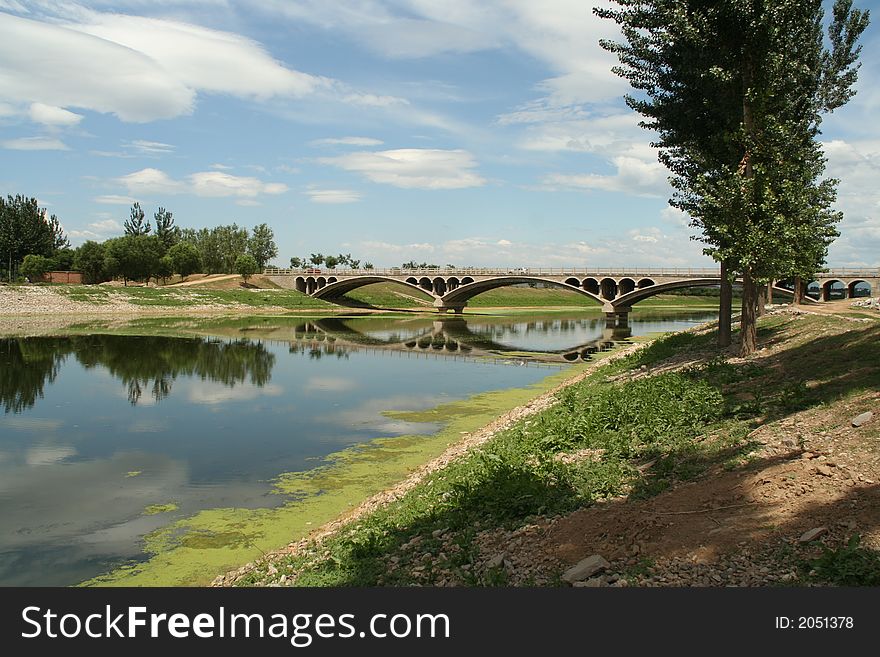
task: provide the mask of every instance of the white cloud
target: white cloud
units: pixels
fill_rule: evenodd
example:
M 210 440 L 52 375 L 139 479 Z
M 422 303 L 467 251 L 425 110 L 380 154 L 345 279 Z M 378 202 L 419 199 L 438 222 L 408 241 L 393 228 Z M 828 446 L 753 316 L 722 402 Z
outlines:
M 127 188 L 130 194 L 134 196 L 156 194 L 176 194 L 184 191 L 183 184 L 170 178 L 165 172 L 154 168 L 146 168 L 118 178 L 118 182 Z
M 399 264 L 398 259 L 416 257 L 421 253 L 440 265 L 449 262 L 462 266 L 523 267 L 620 267 L 622 263 L 629 266 L 660 266 L 673 267 L 712 266 L 711 261 L 701 254 L 701 245 L 689 239 L 689 235 L 682 231 L 663 232 L 659 228 L 648 226 L 631 230 L 625 237 L 599 237 L 589 241 L 573 241 L 558 243 L 520 242 L 512 240 L 502 240 L 510 243 L 499 249 L 499 239 L 488 237 L 468 237 L 431 244 L 398 244 L 383 242 L 365 242 L 357 245 L 358 251 L 374 262 Z
M 142 195 L 161 194 L 182 194 L 187 193 L 202 197 L 237 197 L 251 200 L 260 195 L 277 195 L 288 191 L 287 185 L 280 183 L 264 182 L 256 178 L 236 176 L 219 171 L 198 172 L 187 176 L 186 180 L 176 180 L 163 171 L 155 168 L 146 168 L 116 179 L 116 182 L 125 186 L 130 195 L 137 197 Z M 127 197 L 108 196 L 103 198 L 110 199 Z
M 215 163 L 210 165 L 210 168 L 213 169 L 217 170 L 224 171 L 232 170 L 233 168 L 234 167 L 223 164 L 219 163 Z
M 355 90 L 337 80 L 291 69 L 272 57 L 261 44 L 238 34 L 216 30 L 181 21 L 92 11 L 72 3 L 44 6 L 44 10 L 58 14 L 44 21 L 0 13 L 0 100 L 54 108 L 54 120 L 73 122 L 76 114 L 63 108 L 78 108 L 112 114 L 127 122 L 146 122 L 192 114 L 198 93 L 222 94 L 264 102 L 274 98 L 297 99 L 312 96 L 352 105 L 382 107 L 407 103 L 404 99 Z M 34 43 L 40 43 L 39 56 L 34 56 Z M 47 110 L 37 112 L 45 119 Z
M 576 175 L 558 174 L 550 174 L 544 177 L 543 183 L 551 188 L 611 191 L 643 196 L 666 196 L 670 190 L 667 182 L 668 170 L 658 162 L 648 162 L 634 157 L 620 156 L 612 159 L 618 171 L 613 175 L 587 174 Z
M 147 121 L 189 113 L 193 107 L 196 92 L 173 77 L 166 69 L 146 55 L 120 44 L 77 31 L 76 27 L 45 23 L 0 13 L 0 61 L 4 62 L 0 74 L 0 96 L 13 102 L 34 102 L 57 107 L 78 107 L 105 113 L 112 113 L 127 121 Z M 39 57 L 34 56 L 33 44 L 40 44 Z
M 374 182 L 405 188 L 432 189 L 456 189 L 483 186 L 487 181 L 472 170 L 478 165 L 473 156 L 465 150 L 413 149 L 399 149 L 376 152 L 356 152 L 336 157 L 320 158 L 319 162 L 336 166 L 345 170 L 357 172 Z
M 176 146 L 160 142 L 141 140 L 131 141 L 129 145 L 141 154 L 152 155 L 157 155 L 168 154 L 174 152 Z
M 353 190 L 339 189 L 309 189 L 304 193 L 309 196 L 311 201 L 315 203 L 328 204 L 344 204 L 357 202 L 361 200 L 362 196 L 359 192 Z
M 97 232 L 102 233 L 122 232 L 122 227 L 115 219 L 107 219 L 100 221 L 91 223 L 87 226 Z
M 218 171 L 194 173 L 189 178 L 192 192 L 198 196 L 211 197 L 225 197 L 232 196 L 253 197 L 263 194 L 275 195 L 287 192 L 288 188 L 284 183 L 265 183 L 253 177 L 238 177 Z
M 56 138 L 34 136 L 7 140 L 2 143 L 3 148 L 11 150 L 31 151 L 50 150 L 70 150 L 63 142 Z
M 135 198 L 129 196 L 117 195 L 102 195 L 94 198 L 95 203 L 111 205 L 130 205 L 137 201 Z
M 62 108 L 40 103 L 32 103 L 29 109 L 29 117 L 33 122 L 52 127 L 69 127 L 77 125 L 84 118 L 82 115 L 71 112 Z
M 257 5 L 262 10 L 297 21 L 305 21 L 326 29 L 344 32 L 384 57 L 405 59 L 433 56 L 444 53 L 463 53 L 510 48 L 516 48 L 543 62 L 555 74 L 541 83 L 542 90 L 561 103 L 607 100 L 622 95 L 625 84 L 610 71 L 617 59 L 599 47 L 598 42 L 601 37 L 614 37 L 617 31 L 613 23 L 596 17 L 591 10 L 593 5 L 608 5 L 601 1 L 586 5 L 578 0 L 487 0 L 477 3 L 467 0 L 447 0 L 443 2 L 424 0 L 396 0 L 392 2 L 377 0 L 340 0 L 330 3 L 319 0 L 305 0 L 295 3 L 279 0 L 264 0 Z
M 844 212 L 844 220 L 837 226 L 842 235 L 830 246 L 828 261 L 839 266 L 866 267 L 880 267 L 880 189 L 877 184 L 880 174 L 880 139 L 863 139 L 854 141 L 833 140 L 823 144 L 828 160 L 827 175 L 840 179 L 837 208 Z
M 360 137 L 350 136 L 352 137 L 330 138 L 317 139 L 309 142 L 310 145 L 314 146 L 337 145 L 348 145 L 365 147 L 382 145 L 384 143 L 381 140 L 367 137 Z

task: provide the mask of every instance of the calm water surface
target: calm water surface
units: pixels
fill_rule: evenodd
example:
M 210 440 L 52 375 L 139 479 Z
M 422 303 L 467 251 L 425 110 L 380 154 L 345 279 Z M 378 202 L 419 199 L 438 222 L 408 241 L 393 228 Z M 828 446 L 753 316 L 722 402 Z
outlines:
M 64 585 L 86 580 L 131 559 L 142 559 L 142 536 L 178 518 L 214 507 L 268 507 L 285 502 L 282 496 L 270 494 L 273 479 L 281 473 L 311 469 L 326 455 L 378 437 L 434 432 L 437 425 L 397 421 L 383 415 L 383 411 L 424 409 L 489 390 L 530 385 L 551 373 L 548 367 L 563 367 L 631 334 L 682 329 L 712 317 L 706 313 L 637 317 L 626 332 L 607 330 L 601 316 L 450 320 L 363 318 L 305 321 L 256 319 L 207 337 L 145 337 L 93 335 L 52 338 L 0 339 L 0 577 L 1 585 Z

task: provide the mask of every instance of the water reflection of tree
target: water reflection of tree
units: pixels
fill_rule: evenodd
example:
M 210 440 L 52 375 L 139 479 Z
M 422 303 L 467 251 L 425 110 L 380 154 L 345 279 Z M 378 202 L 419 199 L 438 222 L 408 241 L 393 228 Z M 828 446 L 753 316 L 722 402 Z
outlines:
M 155 337 L 140 337 L 97 335 L 54 339 L 42 338 L 3 340 L 4 367 L 0 373 L 0 397 L 7 412 L 17 412 L 32 407 L 42 392 L 46 381 L 53 382 L 61 362 L 71 353 L 85 369 L 103 367 L 126 385 L 128 400 L 136 405 L 147 390 L 156 402 L 168 398 L 174 380 L 179 376 L 197 377 L 231 386 L 248 381 L 260 388 L 270 380 L 275 358 L 262 344 L 244 340 L 232 341 Z
M 49 339 L 25 338 L 27 339 L 0 339 L 0 400 L 6 413 L 18 413 L 33 406 L 37 399 L 43 399 L 45 383 L 54 381 L 66 354 L 57 350 L 57 340 Z

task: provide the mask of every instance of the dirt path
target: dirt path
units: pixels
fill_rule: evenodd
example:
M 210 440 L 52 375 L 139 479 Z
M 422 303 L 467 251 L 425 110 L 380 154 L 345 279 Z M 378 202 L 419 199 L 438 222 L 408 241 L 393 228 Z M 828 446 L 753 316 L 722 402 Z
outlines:
M 238 278 L 241 276 L 237 274 L 221 274 L 219 275 L 211 275 L 203 278 L 171 284 L 166 286 L 168 288 L 175 288 L 188 287 L 206 284 Z

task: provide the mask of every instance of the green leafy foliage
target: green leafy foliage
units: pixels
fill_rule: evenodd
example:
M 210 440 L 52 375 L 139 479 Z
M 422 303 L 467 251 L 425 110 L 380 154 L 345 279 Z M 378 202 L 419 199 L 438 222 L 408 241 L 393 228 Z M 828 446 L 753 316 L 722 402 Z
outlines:
M 243 254 L 236 259 L 235 266 L 236 273 L 240 274 L 245 281 L 259 271 L 259 268 L 257 262 L 254 257 L 248 254 Z
M 853 535 L 845 545 L 834 549 L 826 547 L 818 558 L 804 562 L 801 569 L 807 573 L 807 578 L 823 583 L 828 583 L 840 586 L 880 586 L 880 553 L 860 546 L 861 536 Z
M 51 262 L 48 258 L 38 255 L 26 255 L 19 270 L 21 275 L 26 277 L 32 282 L 39 281 L 50 270 Z

